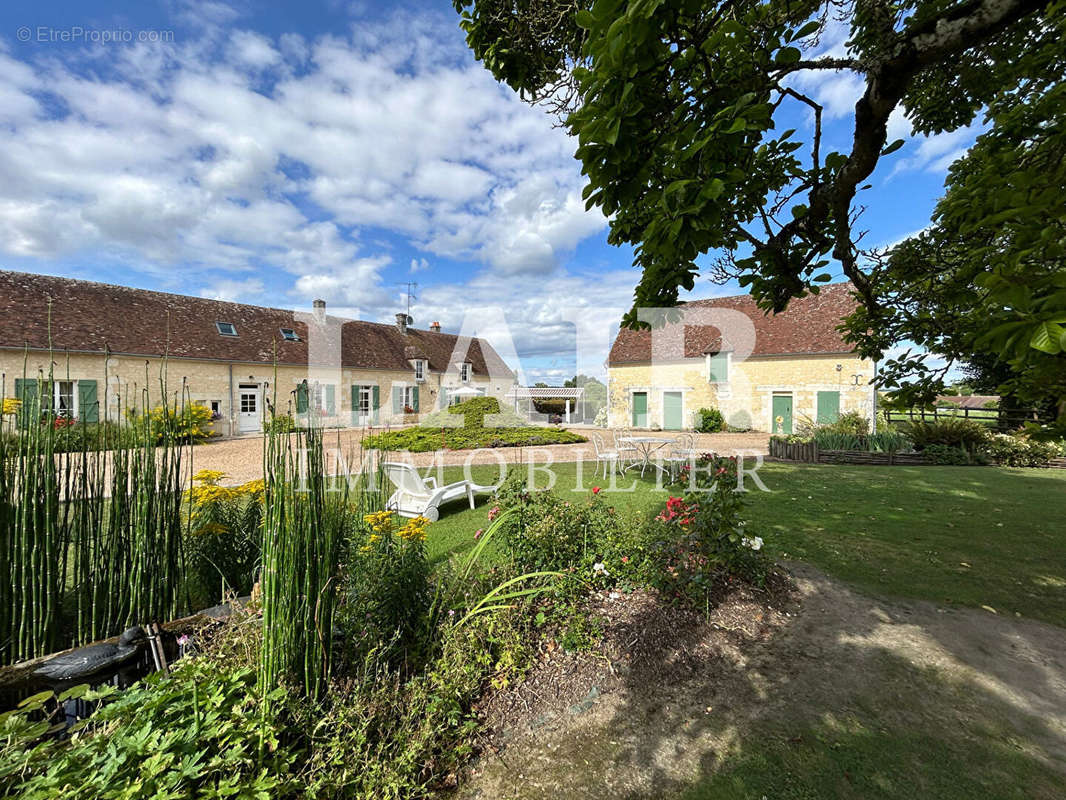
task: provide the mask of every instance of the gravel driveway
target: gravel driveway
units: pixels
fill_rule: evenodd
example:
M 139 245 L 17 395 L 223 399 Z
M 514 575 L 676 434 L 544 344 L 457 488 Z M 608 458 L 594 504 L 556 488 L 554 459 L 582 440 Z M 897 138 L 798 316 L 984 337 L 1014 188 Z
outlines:
M 577 444 L 550 445 L 520 448 L 503 448 L 409 454 L 410 463 L 426 466 L 443 461 L 444 465 L 539 463 L 569 462 L 596 459 L 592 442 Z M 225 485 L 237 485 L 263 476 L 263 436 L 251 436 L 222 440 L 194 448 L 193 470 L 210 469 L 226 473 Z M 767 455 L 769 435 L 764 433 L 697 434 L 697 449 L 724 454 Z M 360 462 L 363 453 L 360 444 L 365 431 L 361 429 L 347 429 L 328 432 L 326 436 L 327 447 L 337 449 L 354 469 Z M 584 434 L 586 430 L 571 427 L 575 433 Z M 667 438 L 668 434 L 653 433 L 649 435 Z

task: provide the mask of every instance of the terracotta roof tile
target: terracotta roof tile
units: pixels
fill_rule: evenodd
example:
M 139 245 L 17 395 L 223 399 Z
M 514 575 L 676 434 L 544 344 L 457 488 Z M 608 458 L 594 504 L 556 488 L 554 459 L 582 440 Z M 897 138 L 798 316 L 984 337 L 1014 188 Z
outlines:
M 819 294 L 792 300 L 785 312 L 770 316 L 757 307 L 750 294 L 694 301 L 684 304 L 688 308 L 730 309 L 744 313 L 753 323 L 756 335 L 753 356 L 843 353 L 851 352 L 853 348 L 843 341 L 842 334 L 837 329 L 843 318 L 855 309 L 856 301 L 852 296 L 850 283 L 824 285 Z M 711 325 L 684 325 L 684 337 L 665 337 L 671 343 L 656 359 L 697 358 L 707 353 L 733 349 L 728 341 L 723 343 L 721 332 Z M 611 366 L 629 363 L 646 363 L 651 361 L 652 334 L 650 330 L 621 329 L 610 351 L 608 362 Z
M 274 364 L 275 350 L 278 364 L 308 364 L 308 322 L 311 315 L 284 310 L 35 274 L 0 271 L 0 347 L 49 349 L 49 300 L 51 304 L 51 347 L 57 351 L 94 352 L 156 356 L 168 353 L 171 357 Z M 448 369 L 458 336 L 408 328 L 406 335 L 393 325 L 326 316 L 326 332 L 341 330 L 342 365 L 351 368 L 410 371 L 407 352 L 420 352 L 429 362 L 430 371 L 443 371 Z M 474 374 L 502 376 L 513 374 L 489 344 L 473 338 L 466 357 L 471 363 Z M 237 337 L 220 335 L 215 322 L 230 322 L 236 327 Z M 293 328 L 300 340 L 284 340 L 280 329 Z

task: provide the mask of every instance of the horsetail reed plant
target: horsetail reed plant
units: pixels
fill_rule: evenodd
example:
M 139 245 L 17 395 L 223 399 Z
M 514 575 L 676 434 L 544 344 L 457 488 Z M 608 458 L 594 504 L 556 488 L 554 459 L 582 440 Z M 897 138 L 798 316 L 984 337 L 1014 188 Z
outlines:
M 131 624 L 170 619 L 181 609 L 182 563 L 182 480 L 183 444 L 167 435 L 157 443 L 145 427 L 119 439 L 115 450 L 106 451 L 105 426 L 81 429 L 77 448 L 57 449 L 57 435 L 84 423 L 62 416 L 51 401 L 56 379 L 53 361 L 48 373 L 22 379 L 16 435 L 0 437 L 0 595 L 0 662 L 10 662 L 42 655 L 60 648 L 114 634 Z M 168 407 L 164 363 L 159 374 L 164 407 Z M 188 401 L 183 387 L 180 405 Z M 105 423 L 109 404 L 105 395 Z
M 266 701 L 282 679 L 294 682 L 308 698 L 317 699 L 323 695 L 330 673 L 333 625 L 341 545 L 351 517 L 347 484 L 338 492 L 328 492 L 322 429 L 316 426 L 315 415 L 308 414 L 308 427 L 283 434 L 272 424 L 264 441 L 265 504 L 262 552 L 261 592 L 263 616 L 263 635 L 259 680 L 260 694 Z M 267 409 L 273 415 L 277 396 Z

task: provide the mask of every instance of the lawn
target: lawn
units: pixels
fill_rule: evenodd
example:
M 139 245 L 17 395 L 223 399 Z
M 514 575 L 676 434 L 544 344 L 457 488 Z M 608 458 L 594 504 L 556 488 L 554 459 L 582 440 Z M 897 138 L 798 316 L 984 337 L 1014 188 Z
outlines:
M 930 600 L 938 603 L 995 609 L 996 613 L 1021 615 L 1066 626 L 1066 484 L 1066 471 L 961 467 L 889 467 L 771 464 L 765 464 L 759 474 L 770 492 L 752 491 L 749 495 L 750 532 L 762 536 L 773 556 L 809 562 L 871 594 Z M 482 501 L 474 512 L 454 504 L 429 530 L 429 549 L 434 560 L 473 546 L 475 530 L 486 526 L 486 506 Z M 650 476 L 642 481 L 631 473 L 618 486 L 627 487 L 636 481 L 636 491 L 610 491 L 608 496 L 621 512 L 641 516 L 659 508 L 667 496 Z M 604 481 L 593 479 L 594 464 L 584 464 L 580 484 L 576 464 L 553 465 L 557 490 L 580 496 Z M 472 467 L 474 480 L 489 484 L 498 479 L 497 467 Z M 445 469 L 445 480 L 461 479 L 461 468 Z M 544 486 L 547 475 L 537 473 L 538 485 Z

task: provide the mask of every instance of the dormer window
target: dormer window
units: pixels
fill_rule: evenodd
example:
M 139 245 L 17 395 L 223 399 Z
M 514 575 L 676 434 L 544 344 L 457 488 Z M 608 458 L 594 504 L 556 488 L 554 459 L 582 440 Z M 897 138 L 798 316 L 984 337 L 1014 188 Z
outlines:
M 229 322 L 216 321 L 216 327 L 220 335 L 235 337 L 238 335 L 235 325 L 233 323 Z
M 418 381 L 424 381 L 425 379 L 426 362 L 420 359 L 414 360 L 414 369 L 415 379 Z
M 460 380 L 464 383 L 469 381 L 470 377 L 470 370 L 471 366 L 470 362 L 465 362 L 460 365 Z
M 281 328 L 280 331 L 282 336 L 284 340 L 289 341 L 300 341 L 300 338 L 297 334 L 294 329 L 288 328 Z

